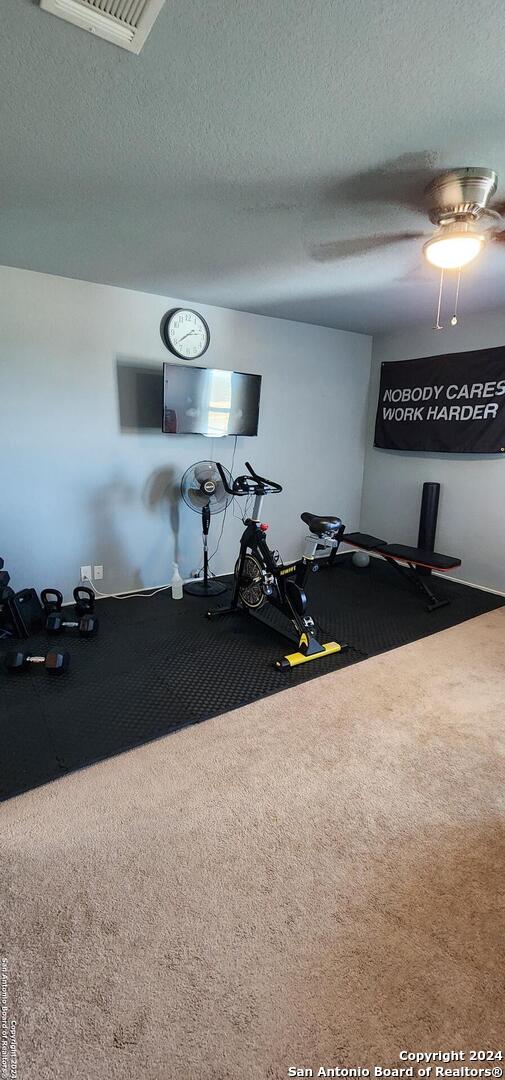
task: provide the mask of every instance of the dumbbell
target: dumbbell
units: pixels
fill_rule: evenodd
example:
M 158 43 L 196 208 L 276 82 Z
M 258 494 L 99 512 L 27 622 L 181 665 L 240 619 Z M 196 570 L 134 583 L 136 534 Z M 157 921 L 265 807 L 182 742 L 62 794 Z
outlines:
M 98 619 L 92 615 L 84 615 L 77 621 L 68 621 L 64 619 L 62 614 L 58 612 L 54 612 L 48 616 L 46 623 L 46 629 L 49 633 L 56 634 L 68 631 L 77 631 L 80 636 L 87 637 L 93 636 L 97 632 L 99 624 Z
M 73 589 L 73 595 L 75 603 L 75 611 L 78 616 L 93 614 L 95 601 L 95 592 L 89 587 L 80 585 Z
M 67 671 L 70 663 L 70 654 L 67 652 L 61 653 L 54 651 L 50 651 L 44 656 L 32 656 L 27 654 L 22 651 L 10 651 L 5 657 L 5 666 L 9 672 L 19 672 L 27 668 L 31 665 L 44 665 L 45 669 L 49 674 L 56 675 L 61 674 Z

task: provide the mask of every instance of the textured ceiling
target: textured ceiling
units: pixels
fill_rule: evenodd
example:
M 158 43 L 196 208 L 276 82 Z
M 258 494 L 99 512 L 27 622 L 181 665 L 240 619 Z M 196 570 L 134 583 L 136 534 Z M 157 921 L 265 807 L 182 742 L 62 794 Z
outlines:
M 433 170 L 460 164 L 495 167 L 502 179 L 497 196 L 505 196 L 505 9 L 501 1 L 450 0 L 167 0 L 139 58 L 42 12 L 33 0 L 4 0 L 2 5 L 1 69 L 0 263 L 343 328 L 374 331 L 421 321 L 433 322 L 438 284 L 436 272 L 421 266 L 419 239 L 378 246 L 378 237 L 429 228 L 421 209 L 423 187 Z M 464 274 L 461 311 L 496 307 L 505 299 L 505 248 L 494 248 Z M 361 241 L 371 237 L 375 242 L 364 252 Z

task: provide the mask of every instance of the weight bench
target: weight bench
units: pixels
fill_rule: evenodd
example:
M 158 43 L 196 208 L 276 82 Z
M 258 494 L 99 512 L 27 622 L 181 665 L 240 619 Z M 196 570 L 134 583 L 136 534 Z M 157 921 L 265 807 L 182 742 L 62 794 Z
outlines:
M 402 575 L 416 590 L 421 592 L 428 599 L 427 610 L 432 611 L 450 603 L 449 599 L 440 599 L 435 596 L 421 575 L 416 572 L 417 568 L 433 571 L 446 572 L 460 566 L 462 561 L 458 558 L 400 544 L 389 544 L 379 538 L 357 532 L 343 535 L 342 540 L 352 546 L 380 556 Z

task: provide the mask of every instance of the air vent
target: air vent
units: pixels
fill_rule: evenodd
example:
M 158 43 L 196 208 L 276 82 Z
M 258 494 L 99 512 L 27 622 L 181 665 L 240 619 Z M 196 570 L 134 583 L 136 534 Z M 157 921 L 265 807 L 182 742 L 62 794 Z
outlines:
M 134 53 L 139 53 L 163 5 L 166 0 L 40 0 L 40 8 L 59 17 L 85 30 Z

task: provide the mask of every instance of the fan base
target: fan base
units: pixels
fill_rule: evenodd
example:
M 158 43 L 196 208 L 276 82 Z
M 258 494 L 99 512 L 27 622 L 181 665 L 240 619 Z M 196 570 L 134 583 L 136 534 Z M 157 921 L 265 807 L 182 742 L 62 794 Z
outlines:
M 184 592 L 193 595 L 206 597 L 219 595 L 227 591 L 227 586 L 213 579 L 211 579 L 206 582 L 201 579 L 197 579 L 184 585 Z

